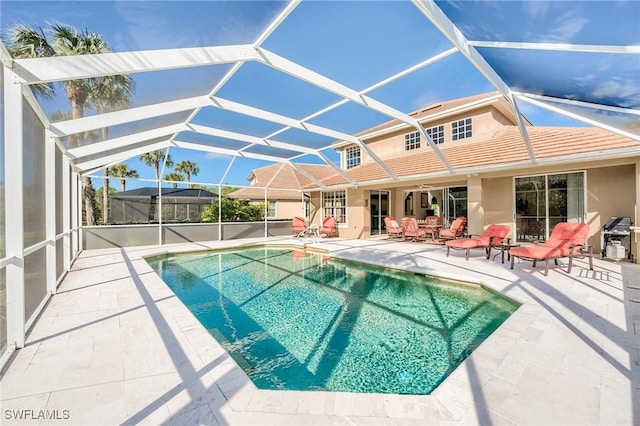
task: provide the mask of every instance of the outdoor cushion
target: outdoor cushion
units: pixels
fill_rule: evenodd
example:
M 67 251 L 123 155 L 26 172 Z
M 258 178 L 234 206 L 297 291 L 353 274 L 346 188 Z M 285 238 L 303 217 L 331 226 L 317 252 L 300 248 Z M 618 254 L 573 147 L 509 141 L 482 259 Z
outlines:
M 485 248 L 487 251 L 487 258 L 489 258 L 491 253 L 491 248 L 502 243 L 510 231 L 510 227 L 506 225 L 499 225 L 493 224 L 488 226 L 480 236 L 475 238 L 465 238 L 447 241 L 446 243 L 447 249 L 447 256 L 449 255 L 449 251 L 451 248 L 456 249 L 466 249 L 466 260 L 468 260 L 469 254 L 469 250 L 473 248 Z

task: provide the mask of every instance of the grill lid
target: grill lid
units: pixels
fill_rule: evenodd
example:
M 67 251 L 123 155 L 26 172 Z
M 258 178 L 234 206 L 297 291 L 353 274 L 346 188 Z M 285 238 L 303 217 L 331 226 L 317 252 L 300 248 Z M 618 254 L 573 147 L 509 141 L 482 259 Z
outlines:
M 612 232 L 629 232 L 631 225 L 632 227 L 631 217 L 611 217 L 603 226 L 603 231 Z

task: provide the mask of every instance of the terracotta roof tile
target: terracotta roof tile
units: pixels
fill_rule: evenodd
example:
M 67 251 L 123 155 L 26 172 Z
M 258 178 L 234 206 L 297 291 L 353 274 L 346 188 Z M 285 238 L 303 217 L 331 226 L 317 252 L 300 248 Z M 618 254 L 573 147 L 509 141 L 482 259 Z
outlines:
M 314 185 L 312 181 L 289 165 L 289 164 L 276 163 L 260 168 L 254 169 L 251 175 L 255 177 L 252 187 L 242 188 L 230 194 L 229 198 L 247 199 L 264 198 L 264 186 L 270 185 L 267 193 L 269 198 L 286 199 L 288 198 L 295 199 L 301 198 L 299 192 L 295 191 L 310 185 Z M 295 164 L 299 167 L 320 181 L 336 172 L 331 166 L 314 164 Z
M 631 147 L 637 147 L 640 155 L 640 142 L 597 128 L 547 127 L 526 127 L 536 159 L 550 159 L 597 152 L 606 157 L 606 151 Z M 441 151 L 454 169 L 463 169 L 476 167 L 505 165 L 529 160 L 529 155 L 519 129 L 515 126 L 506 126 L 491 138 L 483 141 L 457 144 L 449 143 L 440 146 Z M 397 176 L 402 177 L 430 173 L 447 170 L 433 151 L 426 151 L 387 159 L 385 163 Z M 377 163 L 367 163 L 346 171 L 356 181 L 364 183 L 368 181 L 388 178 L 388 176 Z M 321 181 L 327 186 L 345 184 L 347 181 L 341 174 L 335 174 Z M 315 187 L 312 183 L 309 187 Z

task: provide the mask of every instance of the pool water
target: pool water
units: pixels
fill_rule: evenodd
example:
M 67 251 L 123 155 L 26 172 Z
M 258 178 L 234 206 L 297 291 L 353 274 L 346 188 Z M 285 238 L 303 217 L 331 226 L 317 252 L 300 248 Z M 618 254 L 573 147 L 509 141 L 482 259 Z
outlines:
M 285 248 L 253 248 L 230 252 L 213 252 L 164 256 L 147 260 L 157 273 L 246 372 L 258 388 L 284 390 L 316 390 L 408 394 L 428 394 L 517 308 L 517 304 L 495 293 L 476 286 L 459 285 L 419 275 L 388 270 L 362 264 L 329 259 L 323 255 Z

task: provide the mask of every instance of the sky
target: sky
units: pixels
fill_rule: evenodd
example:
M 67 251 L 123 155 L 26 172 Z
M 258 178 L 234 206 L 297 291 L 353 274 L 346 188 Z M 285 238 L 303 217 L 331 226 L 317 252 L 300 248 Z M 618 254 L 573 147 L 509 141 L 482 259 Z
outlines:
M 409 1 L 303 1 L 261 46 L 359 92 L 452 47 L 450 43 Z M 73 1 L 5 1 L 0 2 L 0 28 L 3 38 L 10 26 L 20 23 L 45 29 L 57 21 L 102 35 L 114 52 L 253 43 L 286 4 L 282 2 L 266 1 Z M 606 2 L 531 2 L 437 2 L 444 12 L 455 21 L 468 39 L 478 40 L 640 45 L 640 1 Z M 532 92 L 544 87 L 548 94 L 572 98 L 584 97 L 614 106 L 640 108 L 640 55 L 603 55 L 536 51 L 532 52 L 485 48 L 487 61 L 498 70 L 505 81 Z M 300 120 L 342 99 L 337 95 L 250 60 L 215 95 Z M 493 87 L 459 52 L 367 94 L 405 113 L 442 101 L 492 91 Z M 136 86 L 131 106 L 140 106 L 209 93 L 230 68 L 229 64 L 134 74 Z M 352 134 L 389 120 L 386 116 L 351 102 L 310 120 L 315 124 Z M 209 107 L 194 117 L 192 122 L 262 137 L 282 129 L 281 125 Z M 216 183 L 223 177 L 232 157 L 171 148 L 174 164 L 186 159 L 198 163 L 201 172 L 191 180 L 203 183 Z M 535 125 L 574 126 L 584 124 L 524 103 L 520 110 Z M 277 140 L 316 148 L 330 145 L 330 137 L 289 129 L 273 137 Z M 244 186 L 252 169 L 270 163 L 240 158 L 234 162 L 224 183 Z M 184 121 L 185 114 L 176 114 L 136 125 L 117 126 L 109 130 L 113 137 L 156 125 Z M 178 139 L 184 141 L 207 142 L 237 150 L 244 144 L 185 132 Z M 71 108 L 60 86 L 55 100 L 41 103 L 46 114 Z M 144 178 L 153 178 L 153 169 L 135 158 L 126 163 Z M 523 81 L 522 70 L 536 70 Z M 330 148 L 324 152 L 337 162 L 337 156 Z M 151 184 L 130 182 L 127 189 Z M 558 76 L 571 80 L 575 85 L 562 84 Z M 305 158 L 297 161 L 320 162 L 318 158 Z M 251 152 L 262 153 L 264 148 L 253 148 Z M 94 187 L 102 184 L 94 178 Z

